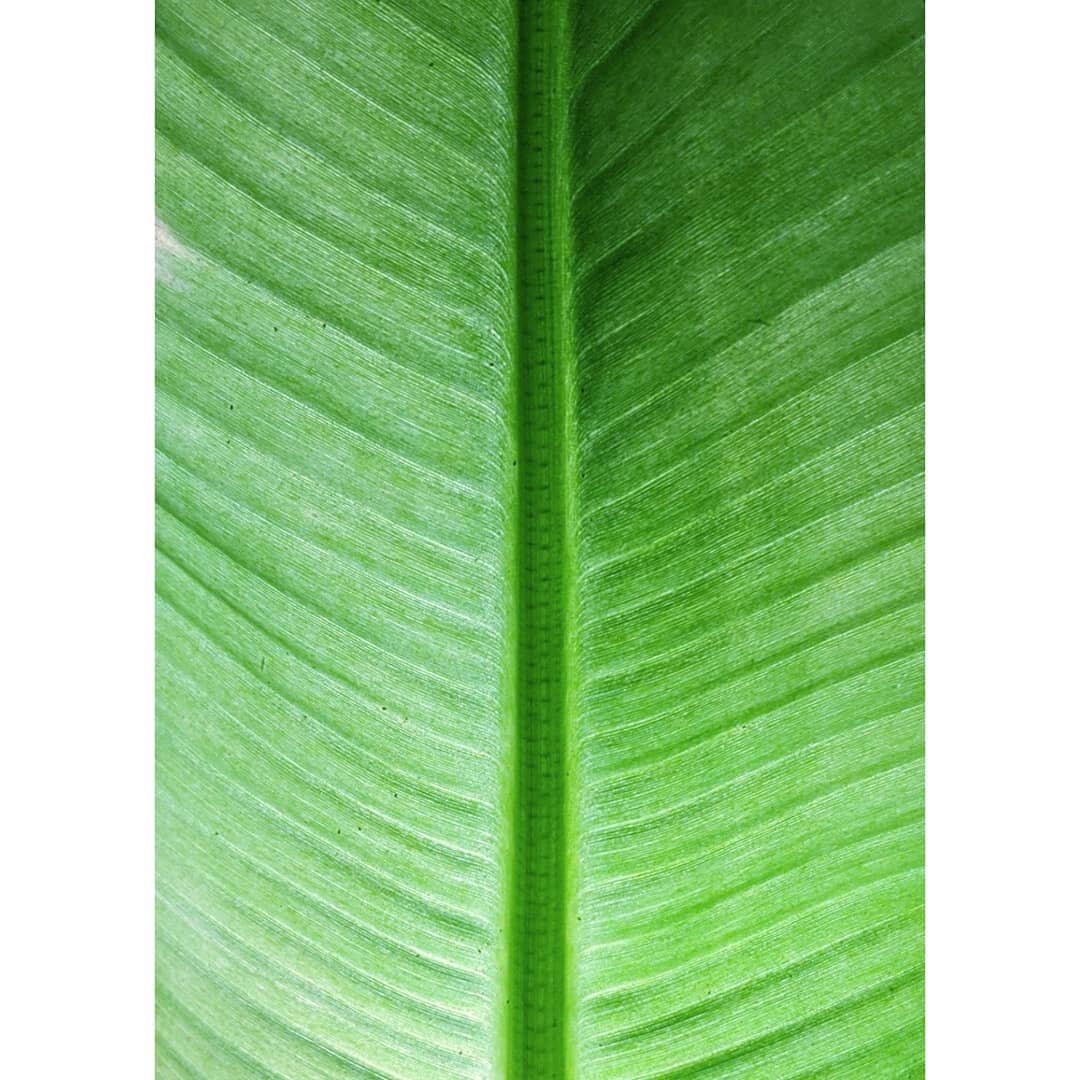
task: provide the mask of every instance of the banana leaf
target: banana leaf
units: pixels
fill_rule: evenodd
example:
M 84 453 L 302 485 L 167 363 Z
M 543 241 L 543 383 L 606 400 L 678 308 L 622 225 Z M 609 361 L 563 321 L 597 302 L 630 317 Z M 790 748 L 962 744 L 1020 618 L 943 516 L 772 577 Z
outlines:
M 391 1078 L 895 1078 L 922 1075 L 922 308 L 922 8 L 911 0 L 761 0 L 159 0 L 157 11 L 157 1065 L 160 1077 Z

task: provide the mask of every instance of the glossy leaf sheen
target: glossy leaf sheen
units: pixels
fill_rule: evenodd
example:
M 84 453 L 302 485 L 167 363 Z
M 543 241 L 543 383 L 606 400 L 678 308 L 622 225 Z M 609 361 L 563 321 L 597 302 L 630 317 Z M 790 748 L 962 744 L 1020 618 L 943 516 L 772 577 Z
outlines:
M 158 1074 L 164 1077 L 559 1077 L 892 1078 L 922 1074 L 922 11 L 915 3 L 584 0 L 160 0 L 158 7 Z

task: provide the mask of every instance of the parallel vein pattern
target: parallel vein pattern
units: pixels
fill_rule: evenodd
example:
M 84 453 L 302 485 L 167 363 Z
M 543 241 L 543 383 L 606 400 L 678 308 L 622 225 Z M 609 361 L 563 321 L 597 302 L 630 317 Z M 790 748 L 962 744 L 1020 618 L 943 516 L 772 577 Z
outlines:
M 922 1075 L 922 15 L 912 2 L 651 0 L 161 0 L 158 6 L 158 807 L 158 1074 L 165 1078 L 739 1078 L 884 1080 Z
M 576 5 L 572 33 L 572 176 L 579 389 L 580 708 L 571 740 L 580 780 L 578 933 L 573 1074 L 582 1077 L 907 1077 L 921 1074 L 921 517 L 922 511 L 921 14 L 915 5 L 847 3 L 720 5 L 702 0 L 611 1 Z
M 158 707 L 158 1074 L 169 1077 L 487 1077 L 503 1067 L 508 954 L 504 913 L 509 866 L 505 843 L 511 785 L 515 372 L 511 355 L 514 245 L 513 8 L 475 3 L 466 24 L 436 4 L 361 5 L 323 0 L 168 0 L 158 5 Z

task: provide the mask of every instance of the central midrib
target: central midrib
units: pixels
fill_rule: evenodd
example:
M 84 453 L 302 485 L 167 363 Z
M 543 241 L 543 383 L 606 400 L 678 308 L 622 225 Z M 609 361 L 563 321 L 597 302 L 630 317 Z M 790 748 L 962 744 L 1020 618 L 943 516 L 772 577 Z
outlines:
M 568 656 L 571 645 L 575 565 L 571 528 L 573 497 L 573 360 L 570 303 L 569 165 L 567 67 L 568 25 L 566 0 L 522 0 L 519 6 L 517 129 L 517 295 L 519 576 L 518 595 L 517 763 L 510 946 L 510 998 L 508 1004 L 509 1069 L 511 1077 L 551 1080 L 570 1074 L 567 1034 L 568 975 L 571 970 L 568 905 L 571 892 L 570 834 L 567 723 L 572 685 Z

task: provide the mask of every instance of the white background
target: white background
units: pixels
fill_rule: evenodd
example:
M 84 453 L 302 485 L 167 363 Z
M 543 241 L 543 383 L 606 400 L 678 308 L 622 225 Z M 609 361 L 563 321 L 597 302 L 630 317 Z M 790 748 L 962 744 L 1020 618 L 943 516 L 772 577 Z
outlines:
M 152 1077 L 152 9 L 140 4 L 14 5 L 5 12 L 3 78 L 0 391 L 3 683 L 0 719 L 3 926 L 0 1073 L 18 1080 Z M 929 770 L 928 1075 L 941 1080 L 1048 1080 L 1076 1075 L 1078 856 L 1078 722 L 1077 455 L 1080 285 L 1078 18 L 1066 3 L 936 3 L 928 16 Z

